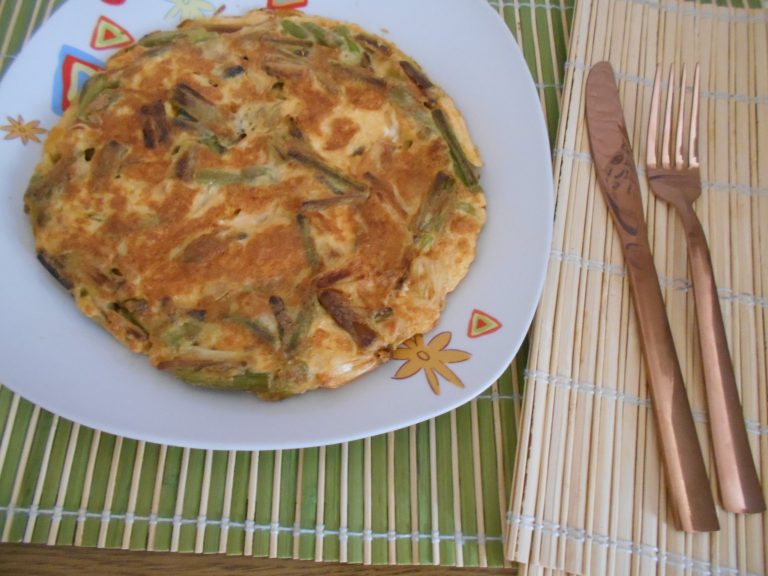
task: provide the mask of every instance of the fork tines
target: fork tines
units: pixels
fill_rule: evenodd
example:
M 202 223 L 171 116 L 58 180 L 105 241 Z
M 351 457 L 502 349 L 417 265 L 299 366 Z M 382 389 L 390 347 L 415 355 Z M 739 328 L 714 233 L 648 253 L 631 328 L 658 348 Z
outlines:
M 674 140 L 672 139 L 673 125 L 673 113 L 675 82 L 674 66 L 670 67 L 661 146 L 659 151 L 658 136 L 658 121 L 660 101 L 661 77 L 661 66 L 657 67 L 653 87 L 651 108 L 648 129 L 646 159 L 647 166 L 651 168 L 661 167 L 666 168 L 699 168 L 698 139 L 699 105 L 699 64 L 695 65 L 692 102 L 689 124 L 690 128 L 687 146 L 684 146 L 685 103 L 686 70 L 685 65 L 682 70 L 679 92 L 679 98 L 675 128 Z

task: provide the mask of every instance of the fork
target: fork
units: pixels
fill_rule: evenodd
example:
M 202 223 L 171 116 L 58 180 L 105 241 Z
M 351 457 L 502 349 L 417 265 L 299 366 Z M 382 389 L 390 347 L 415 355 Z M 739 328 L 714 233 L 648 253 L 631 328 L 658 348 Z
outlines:
M 684 141 L 686 68 L 682 70 L 677 116 L 673 126 L 675 78 L 674 67 L 670 68 L 660 147 L 658 142 L 661 72 L 660 66 L 656 71 L 648 129 L 646 154 L 647 176 L 651 190 L 658 197 L 675 207 L 685 230 L 703 362 L 706 393 L 716 468 L 722 503 L 725 510 L 737 513 L 753 513 L 765 511 L 766 506 L 750 450 L 741 406 L 718 299 L 709 250 L 702 226 L 693 208 L 693 203 L 701 194 L 698 127 L 699 117 L 699 64 L 695 67 L 687 146 Z

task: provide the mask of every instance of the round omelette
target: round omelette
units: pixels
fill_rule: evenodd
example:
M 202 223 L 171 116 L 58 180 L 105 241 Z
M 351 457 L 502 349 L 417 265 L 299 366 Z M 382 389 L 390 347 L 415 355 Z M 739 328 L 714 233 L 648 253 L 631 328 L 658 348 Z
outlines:
M 154 366 L 194 385 L 250 390 L 265 399 L 277 399 L 314 389 L 339 387 L 388 359 L 393 348 L 413 335 L 430 330 L 438 320 L 447 296 L 467 273 L 485 217 L 485 199 L 478 182 L 479 157 L 462 118 L 449 97 L 425 75 L 420 66 L 390 42 L 352 25 L 296 12 L 260 10 L 238 17 L 186 21 L 176 30 L 152 33 L 112 56 L 104 72 L 90 79 L 49 136 L 24 198 L 41 264 L 72 294 L 79 308 L 132 350 L 146 354 Z

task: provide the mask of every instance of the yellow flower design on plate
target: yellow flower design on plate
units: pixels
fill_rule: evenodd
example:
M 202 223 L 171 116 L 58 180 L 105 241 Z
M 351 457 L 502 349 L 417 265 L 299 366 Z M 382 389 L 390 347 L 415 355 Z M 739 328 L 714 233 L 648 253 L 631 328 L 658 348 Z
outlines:
M 423 335 L 419 334 L 410 339 L 403 342 L 403 346 L 394 350 L 392 355 L 394 359 L 407 361 L 398 370 L 393 377 L 397 379 L 406 379 L 423 370 L 430 386 L 435 394 L 440 394 L 440 386 L 437 374 L 458 387 L 465 387 L 460 378 L 445 364 L 465 361 L 471 358 L 471 354 L 465 351 L 457 350 L 445 350 L 452 338 L 451 332 L 442 332 L 432 338 L 429 343 L 425 344 Z
M 29 122 L 25 122 L 22 116 L 18 115 L 16 119 L 9 116 L 6 117 L 9 124 L 0 126 L 0 130 L 6 131 L 5 140 L 20 139 L 25 146 L 30 141 L 37 143 L 41 143 L 38 135 L 44 134 L 48 131 L 38 126 L 40 121 L 36 120 Z

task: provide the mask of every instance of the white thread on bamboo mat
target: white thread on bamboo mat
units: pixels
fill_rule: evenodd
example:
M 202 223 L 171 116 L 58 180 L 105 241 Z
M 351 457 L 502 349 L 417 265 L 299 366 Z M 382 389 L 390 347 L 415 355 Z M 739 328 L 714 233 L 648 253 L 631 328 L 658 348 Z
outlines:
M 744 14 L 737 12 L 724 13 L 707 10 L 702 10 L 695 5 L 681 7 L 674 4 L 663 3 L 658 0 L 620 0 L 621 2 L 644 6 L 666 13 L 688 16 L 695 16 L 701 19 L 709 19 L 722 22 L 761 23 L 768 22 L 768 15 L 760 14 Z
M 339 558 L 342 563 L 347 562 L 348 558 L 348 484 L 349 462 L 349 447 L 347 441 L 341 444 L 341 463 L 340 486 L 340 511 Z
M 181 465 L 176 496 L 176 500 L 172 526 L 171 542 L 170 551 L 175 552 L 179 550 L 180 532 L 182 524 L 183 510 L 189 465 L 190 452 L 190 448 L 183 448 Z
M 702 192 L 732 193 L 754 197 L 763 197 L 768 196 L 768 187 L 757 187 L 745 184 L 737 184 L 728 182 L 701 180 Z M 553 157 L 557 158 L 561 157 L 587 164 L 592 164 L 591 156 L 588 152 L 578 151 L 567 148 L 555 148 L 552 152 Z M 646 172 L 642 165 L 637 165 L 637 171 L 638 177 L 642 180 L 644 180 Z
M 296 479 L 296 494 L 294 510 L 294 523 L 293 542 L 292 557 L 299 560 L 300 552 L 300 541 L 301 519 L 301 514 L 303 498 L 303 477 L 304 459 L 305 453 L 304 449 L 300 449 L 298 453 L 298 457 Z
M 662 566 L 687 570 L 697 574 L 712 576 L 719 574 L 728 574 L 744 576 L 762 576 L 756 573 L 742 571 L 737 568 L 713 564 L 687 556 L 663 551 L 660 547 L 634 542 L 627 540 L 611 538 L 605 535 L 584 530 L 565 527 L 552 522 L 544 521 L 538 521 L 535 517 L 518 515 L 510 513 L 507 520 L 507 524 L 515 524 L 525 530 L 542 532 L 557 538 L 562 538 L 583 544 L 589 542 L 603 548 L 614 549 L 619 552 L 641 556 L 650 559 L 655 563 Z
M 327 531 L 324 523 L 317 523 L 314 528 L 313 532 L 315 536 L 319 541 L 323 541 L 327 533 L 331 533 L 333 531 Z M 315 560 L 318 562 L 322 561 L 322 553 L 321 555 L 321 560 Z M 361 535 L 363 533 L 358 533 Z M 320 550 L 322 551 L 322 547 Z
M 366 566 L 372 563 L 372 556 L 371 537 L 369 536 L 372 532 L 372 485 L 371 462 L 371 437 L 366 437 L 363 442 L 364 447 L 363 464 L 363 562 Z
M 763 104 L 768 103 L 768 95 L 747 95 L 737 92 L 700 90 L 699 94 L 701 98 L 705 100 L 726 101 L 731 101 L 748 104 Z M 644 85 L 648 87 L 652 86 L 653 82 L 647 78 L 633 77 L 630 75 L 624 75 L 618 79 Z M 668 89 L 667 81 L 664 81 L 659 83 L 662 85 L 662 89 Z M 692 93 L 692 89 L 689 85 L 686 89 L 687 94 Z
M 745 293 L 734 293 L 731 289 L 725 288 L 718 288 L 717 292 L 720 299 L 727 301 L 732 301 L 750 306 L 765 308 L 768 308 L 768 298 Z
M 388 551 L 387 555 L 389 564 L 393 565 L 397 563 L 397 552 L 395 535 L 396 533 L 396 513 L 395 466 L 395 432 L 389 432 L 386 437 L 387 447 L 387 470 L 386 474 L 387 490 L 387 521 L 388 533 L 392 536 L 388 541 Z
M 324 556 L 324 541 L 325 533 L 324 526 L 325 504 L 326 468 L 326 446 L 321 446 L 319 450 L 318 461 L 318 470 L 316 512 L 316 520 L 318 527 L 315 531 L 315 561 L 322 561 Z
M 299 521 L 294 521 L 292 534 L 293 542 L 292 559 L 300 559 L 300 548 L 301 526 L 300 519 Z
M 544 5 L 535 3 L 529 0 L 500 0 L 500 4 L 504 7 L 511 7 L 531 9 L 562 11 L 573 11 L 573 6 L 567 6 L 550 4 Z
M 145 441 L 139 441 L 134 459 L 133 470 L 129 492 L 129 497 L 127 506 L 126 517 L 121 546 L 122 549 L 129 549 L 134 522 L 137 501 L 145 448 Z
M 147 547 L 147 551 L 154 551 L 155 545 L 157 522 L 158 513 L 160 504 L 167 453 L 167 445 L 163 444 L 160 447 L 154 483 L 152 500 L 148 524 Z
M 741 93 L 721 91 L 711 91 L 703 89 L 699 93 L 701 98 L 707 100 L 722 100 L 733 101 L 750 104 L 763 104 L 768 103 L 768 95 L 749 95 Z M 619 69 L 614 69 L 614 75 L 617 80 L 652 88 L 654 79 L 634 74 L 624 72 Z M 565 70 L 572 69 L 585 72 L 591 68 L 591 64 L 575 60 L 569 60 L 564 63 Z M 667 85 L 667 81 L 663 80 L 659 83 L 662 89 L 666 89 Z M 687 86 L 686 91 L 690 92 L 691 88 Z
M 253 556 L 253 545 L 255 525 L 254 524 L 256 499 L 258 484 L 258 472 L 260 455 L 259 451 L 252 451 L 250 461 L 246 515 L 246 521 L 244 525 L 245 534 L 244 547 L 244 555 L 249 556 Z
M 526 370 L 524 373 L 527 380 L 531 380 L 531 386 L 539 383 L 552 386 L 566 390 L 570 390 L 639 407 L 649 407 L 651 403 L 650 399 L 620 392 L 616 389 L 603 387 L 590 382 L 576 381 L 570 377 L 562 375 L 554 375 L 541 371 Z M 744 418 L 747 431 L 757 436 L 768 436 L 768 427 L 757 421 Z M 696 421 L 704 423 L 709 422 L 705 411 L 693 409 L 693 414 Z
M 46 441 L 43 457 L 40 468 L 40 472 L 37 481 L 24 536 L 22 542 L 27 543 L 32 541 L 38 515 L 38 510 L 48 469 L 52 447 L 58 427 L 59 419 L 59 415 L 54 415 L 51 424 Z
M 381 532 L 348 531 L 348 536 L 352 538 L 369 538 L 373 540 L 405 540 L 421 540 L 432 541 L 436 536 L 439 541 L 451 542 L 455 540 L 455 534 L 411 533 Z M 226 525 L 231 528 L 241 528 L 246 530 L 250 527 L 251 533 L 258 532 L 269 532 L 276 529 L 280 533 L 294 533 L 295 529 L 293 525 L 289 526 L 269 524 L 257 524 L 253 522 L 208 518 L 205 522 L 206 526 L 221 528 Z M 153 518 L 147 515 L 134 514 L 133 518 L 134 522 L 149 522 L 153 520 L 158 524 L 172 524 L 178 521 L 181 526 L 198 526 L 198 518 L 182 518 L 157 516 Z M 39 517 L 52 517 L 58 512 L 53 508 L 47 508 L 15 507 L 16 514 L 27 517 L 34 513 Z M 331 536 L 340 536 L 340 530 L 328 529 L 319 524 L 314 528 L 302 528 L 298 531 L 302 535 L 315 535 L 319 529 L 325 534 Z M 110 522 L 125 522 L 129 515 L 125 513 L 112 513 L 107 517 Z M 76 518 L 80 517 L 80 512 L 75 510 L 60 510 L 61 518 Z M 100 520 L 104 517 L 102 512 L 85 512 L 84 518 Z M 463 541 L 479 541 L 481 537 L 477 535 L 462 535 Z M 502 542 L 502 536 L 484 536 L 486 542 Z M 10 506 L 0 506 L 0 515 L 8 512 Z
M 734 192 L 748 196 L 763 197 L 768 196 L 768 187 L 754 187 L 749 185 L 737 184 L 733 184 L 725 182 L 710 182 L 704 181 L 702 183 L 702 187 L 707 190 L 711 190 L 717 192 L 722 192 L 729 193 Z
M 235 450 L 229 450 L 227 456 L 227 467 L 226 471 L 224 499 L 222 513 L 222 528 L 220 534 L 218 550 L 222 555 L 227 552 L 229 532 L 231 510 L 234 481 L 234 475 L 237 453 Z
M 546 90 L 551 89 L 561 90 L 565 85 L 561 82 L 557 81 L 553 83 L 543 82 L 537 82 L 533 85 L 538 89 Z
M 602 261 L 586 258 L 578 254 L 565 252 L 558 250 L 552 250 L 550 253 L 550 259 L 590 271 L 594 271 L 607 274 L 619 276 L 626 276 L 626 266 L 619 264 L 610 264 Z
M 83 532 L 85 529 L 85 524 L 86 514 L 88 510 L 88 503 L 91 493 L 91 486 L 93 483 L 93 474 L 96 467 L 96 456 L 99 450 L 99 445 L 101 442 L 101 432 L 98 430 L 94 430 L 91 440 L 91 444 L 88 450 L 88 463 L 85 470 L 85 479 L 83 483 L 83 492 L 80 498 L 80 506 L 77 517 L 77 524 L 75 528 L 75 546 L 83 546 Z
M 456 411 L 452 410 L 449 415 L 451 440 L 450 442 L 452 475 L 451 480 L 453 512 L 455 540 L 455 563 L 457 567 L 464 567 L 463 553 L 462 528 L 460 490 L 460 476 L 458 450 L 458 438 L 456 416 Z
M 71 470 L 80 429 L 80 424 L 73 423 L 70 433 L 66 455 L 60 478 L 56 502 L 54 506 L 54 513 L 48 535 L 47 544 L 52 545 L 56 544 L 65 500 L 69 484 Z
M 550 253 L 550 259 L 583 269 L 618 276 L 626 276 L 626 266 L 619 264 L 612 264 L 592 259 L 585 258 L 578 254 L 565 252 L 553 249 Z M 722 287 L 717 289 L 718 296 L 720 300 L 737 303 L 753 307 L 768 308 L 768 298 L 747 293 L 736 293 L 731 289 Z M 659 275 L 659 281 L 662 288 L 669 287 L 679 291 L 686 292 L 692 290 L 692 283 L 686 278 L 669 278 Z
M 204 548 L 204 544 L 209 500 L 213 454 L 213 450 L 209 449 L 205 451 L 204 468 L 200 496 L 198 507 L 198 513 L 194 549 L 194 553 L 202 553 Z
M 419 564 L 420 552 L 419 554 L 418 535 L 419 520 L 418 511 L 418 486 L 417 463 L 417 445 L 416 441 L 417 433 L 417 426 L 412 424 L 409 428 L 409 472 L 410 496 L 409 501 L 412 539 L 411 540 L 411 548 L 412 560 L 414 564 Z
M 745 184 L 740 184 L 718 181 L 701 180 L 702 192 L 734 193 L 754 197 L 763 197 L 768 196 L 768 187 L 758 187 Z M 588 164 L 592 164 L 591 155 L 587 152 L 574 150 L 570 148 L 554 148 L 551 155 L 555 158 L 564 158 Z M 645 177 L 645 168 L 640 164 L 637 165 L 637 173 L 642 181 Z
M 279 525 L 279 511 L 281 490 L 282 462 L 282 450 L 276 450 L 274 453 L 274 461 L 272 487 L 271 525 L 274 529 L 270 530 L 269 545 L 269 558 L 277 558 L 278 531 Z
M 433 564 L 440 565 L 440 548 L 439 544 L 440 540 L 439 525 L 439 509 L 437 489 L 437 466 L 435 418 L 429 419 L 429 448 L 430 470 L 431 519 L 433 560 Z
M 561 375 L 552 375 L 542 371 L 537 371 L 527 370 L 524 372 L 526 380 L 534 380 L 533 384 L 540 383 L 550 385 L 567 390 L 572 390 L 607 399 L 614 400 L 637 406 L 650 406 L 650 400 L 646 398 L 641 398 L 631 394 L 627 394 L 614 389 L 602 387 L 590 382 L 579 382 L 570 377 Z
M 511 401 L 518 402 L 522 400 L 525 395 L 517 393 L 509 394 L 501 394 L 496 391 L 489 392 L 491 393 L 486 392 L 482 393 L 475 398 L 478 400 L 482 400 L 496 402 L 503 400 L 507 400 Z
M 115 492 L 115 483 L 122 449 L 123 437 L 117 435 L 115 442 L 108 476 L 107 489 L 104 501 L 104 508 L 102 511 L 102 520 L 100 524 L 97 541 L 97 548 L 104 548 L 106 544 L 106 540 L 109 523 L 109 518 L 110 514 Z
M 16 506 L 20 494 L 22 482 L 28 461 L 40 411 L 39 407 L 35 406 L 25 432 L 25 437 L 19 462 L 17 466 L 10 502 L 7 511 L 4 527 L 1 538 L 3 542 L 9 541 L 9 537 L 15 514 Z

